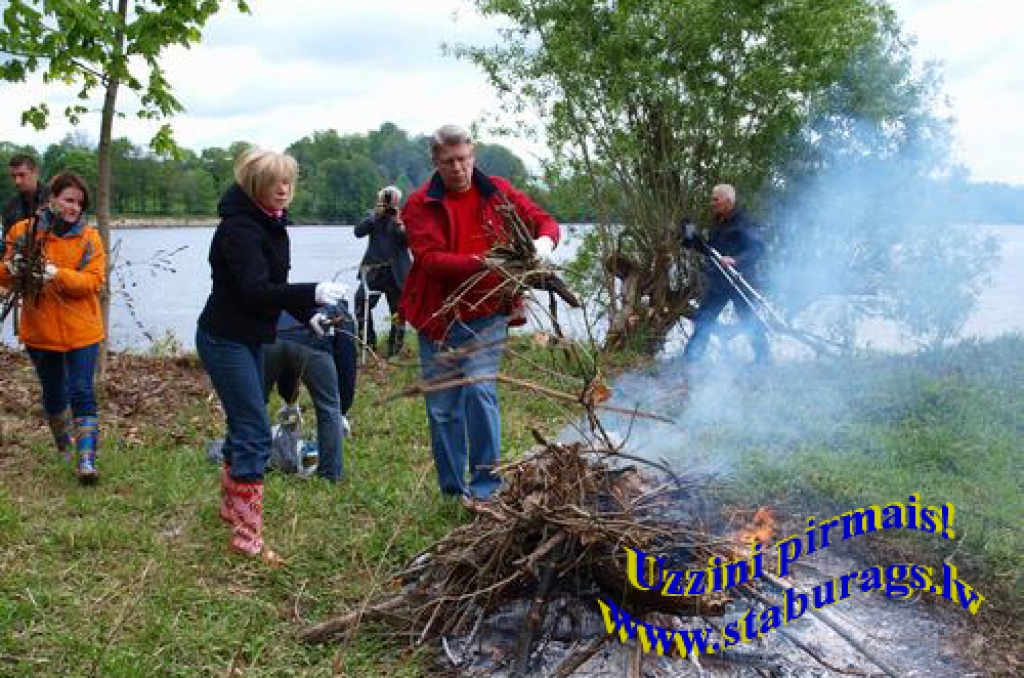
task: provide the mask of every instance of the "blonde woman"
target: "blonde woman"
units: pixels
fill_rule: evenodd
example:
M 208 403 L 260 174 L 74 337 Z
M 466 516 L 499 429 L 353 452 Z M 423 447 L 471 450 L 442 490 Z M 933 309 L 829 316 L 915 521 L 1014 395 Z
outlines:
M 223 448 L 224 464 L 221 475 L 221 517 L 232 526 L 229 548 L 243 554 L 262 557 L 269 565 L 280 565 L 283 561 L 262 542 L 263 471 L 271 450 L 271 427 L 264 404 L 262 381 L 262 346 L 275 340 L 278 315 L 283 308 L 321 333 L 323 316 L 315 311 L 316 306 L 335 304 L 347 295 L 347 286 L 332 282 L 290 284 L 287 280 L 290 263 L 287 208 L 294 195 L 297 166 L 293 157 L 262 149 L 251 149 L 236 160 L 235 182 L 222 197 L 217 208 L 221 219 L 213 237 L 209 254 L 213 289 L 197 322 L 196 349 L 223 406 L 228 426 Z

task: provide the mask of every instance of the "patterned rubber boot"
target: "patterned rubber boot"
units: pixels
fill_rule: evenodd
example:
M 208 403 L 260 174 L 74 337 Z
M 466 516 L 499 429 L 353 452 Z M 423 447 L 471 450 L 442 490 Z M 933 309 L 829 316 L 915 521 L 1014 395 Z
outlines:
M 74 440 L 71 433 L 72 425 L 72 412 L 68 409 L 56 415 L 48 415 L 47 421 L 56 446 L 59 453 L 63 454 L 66 460 L 70 461 L 71 455 L 71 451 L 74 446 Z
M 219 515 L 220 519 L 230 525 L 234 524 L 234 516 L 232 502 L 229 492 L 229 488 L 232 482 L 229 474 L 230 470 L 229 464 L 225 463 L 221 466 L 220 481 L 220 502 Z
M 98 448 L 98 418 L 94 416 L 74 417 L 74 424 L 76 432 L 76 441 L 77 463 L 76 473 L 80 482 L 84 484 L 91 484 L 96 482 L 99 476 L 96 466 L 96 460 Z
M 231 550 L 250 556 L 260 556 L 264 562 L 273 567 L 280 567 L 285 563 L 278 555 L 264 545 L 262 537 L 263 515 L 262 509 L 263 493 L 263 485 L 262 481 L 252 482 L 238 482 L 229 478 L 227 487 L 230 500 L 230 509 L 234 518 L 229 546 Z

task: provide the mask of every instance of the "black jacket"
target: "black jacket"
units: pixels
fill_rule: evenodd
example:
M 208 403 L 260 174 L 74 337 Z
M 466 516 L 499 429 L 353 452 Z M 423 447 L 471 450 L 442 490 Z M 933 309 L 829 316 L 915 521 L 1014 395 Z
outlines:
M 234 183 L 219 201 L 218 210 L 221 220 L 213 237 L 209 254 L 212 282 L 211 293 L 198 321 L 200 327 L 214 335 L 237 341 L 267 343 L 274 341 L 279 312 L 285 308 L 303 322 L 308 322 L 315 310 L 315 283 L 288 284 L 287 279 L 290 266 L 290 243 L 286 227 L 290 222 L 286 216 L 279 219 L 266 214 Z
M 27 218 L 37 212 L 38 208 L 47 204 L 48 192 L 46 187 L 40 184 L 30 198 L 26 200 L 24 196 L 20 193 L 11 198 L 3 207 L 2 216 L 2 230 L 4 236 L 12 225 Z
M 369 242 L 360 267 L 365 270 L 370 288 L 382 291 L 386 285 L 380 276 L 391 276 L 399 291 L 403 288 L 405 280 L 411 266 L 411 262 L 406 234 L 399 226 L 395 216 L 386 214 L 379 217 L 373 213 L 355 227 L 354 234 L 358 239 L 369 235 Z

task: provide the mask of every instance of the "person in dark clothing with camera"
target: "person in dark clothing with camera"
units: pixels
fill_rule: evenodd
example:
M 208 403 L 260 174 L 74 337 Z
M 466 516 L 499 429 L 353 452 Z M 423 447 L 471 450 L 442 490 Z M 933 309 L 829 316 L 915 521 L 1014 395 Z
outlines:
M 268 398 L 275 384 L 284 402 L 292 406 L 297 400 L 300 381 L 308 389 L 316 415 L 319 459 L 317 475 L 332 482 L 341 481 L 344 471 L 344 441 L 349 429 L 346 415 L 354 400 L 356 375 L 355 325 L 343 300 L 338 304 L 318 309 L 327 319 L 328 329 L 318 326 L 308 326 L 286 311 L 281 313 L 275 342 L 264 347 L 264 397 Z
M 355 308 L 360 335 L 372 350 L 376 351 L 376 336 L 372 312 L 381 294 L 385 296 L 392 321 L 387 350 L 387 357 L 392 357 L 400 351 L 404 343 L 405 324 L 397 315 L 399 299 L 411 264 L 405 229 L 398 214 L 398 208 L 402 193 L 396 186 L 388 186 L 379 191 L 377 204 L 372 214 L 355 227 L 354 233 L 357 238 L 369 237 L 369 242 L 360 267 L 360 285 L 355 296 Z
M 704 354 L 714 325 L 725 306 L 731 301 L 740 320 L 742 329 L 750 336 L 756 364 L 766 364 L 771 359 L 765 329 L 751 308 L 714 264 L 708 261 L 703 265 L 706 278 L 706 292 L 693 319 L 694 326 L 693 333 L 684 350 L 683 357 L 684 363 L 691 364 L 700 360 Z M 736 207 L 736 191 L 732 185 L 723 184 L 713 187 L 711 207 L 714 214 L 715 224 L 707 244 L 721 254 L 722 263 L 733 267 L 748 280 L 752 278 L 757 263 L 764 252 L 764 245 L 758 233 L 759 227 L 741 210 Z M 700 249 L 703 242 L 697 237 L 688 237 L 684 221 L 683 246 L 690 249 Z

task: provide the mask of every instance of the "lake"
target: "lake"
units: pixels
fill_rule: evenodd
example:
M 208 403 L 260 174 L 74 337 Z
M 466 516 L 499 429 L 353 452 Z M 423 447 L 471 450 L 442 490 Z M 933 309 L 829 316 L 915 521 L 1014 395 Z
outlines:
M 112 303 L 110 336 L 113 348 L 145 351 L 150 344 L 143 331 L 158 339 L 171 334 L 186 348 L 192 349 L 196 320 L 209 292 L 208 250 L 213 228 L 156 228 L 113 231 L 115 269 L 111 277 Z M 964 336 L 991 337 L 1010 332 L 1024 332 L 1024 226 L 1007 225 L 980 227 L 1001 244 L 1001 256 L 990 285 L 979 297 L 976 308 L 964 329 Z M 293 266 L 289 280 L 297 282 L 336 280 L 350 285 L 350 301 L 357 286 L 357 272 L 367 240 L 355 238 L 349 227 L 308 226 L 290 228 Z M 562 245 L 555 253 L 562 257 L 571 256 L 578 246 L 580 229 L 569 227 Z M 375 312 L 378 323 L 386 323 L 386 304 L 382 299 Z M 3 326 L 3 341 L 8 344 L 15 343 L 9 322 Z M 680 339 L 670 338 L 669 351 Z

